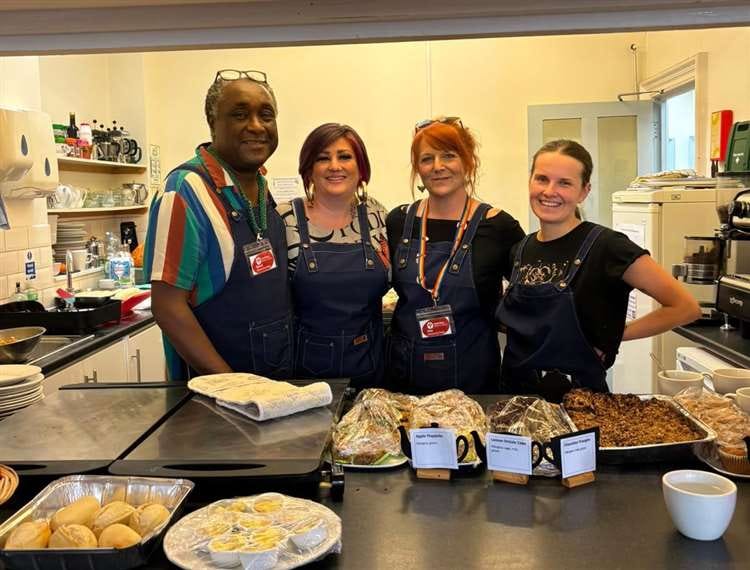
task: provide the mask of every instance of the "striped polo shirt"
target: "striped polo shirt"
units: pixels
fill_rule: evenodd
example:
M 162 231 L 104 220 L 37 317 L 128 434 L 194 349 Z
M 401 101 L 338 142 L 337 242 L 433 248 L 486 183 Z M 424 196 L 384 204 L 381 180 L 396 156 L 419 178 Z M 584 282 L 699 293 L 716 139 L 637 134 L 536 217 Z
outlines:
M 144 276 L 147 281 L 161 281 L 190 292 L 189 302 L 192 307 L 196 307 L 218 294 L 229 279 L 235 253 L 229 218 L 219 195 L 224 195 L 233 209 L 242 210 L 243 206 L 230 168 L 206 150 L 206 144 L 196 148 L 196 155 L 168 175 L 163 191 L 151 203 L 144 253 Z M 170 379 L 187 380 L 185 365 L 164 335 L 164 342 Z M 200 174 L 189 170 L 196 167 L 210 176 L 217 190 L 212 189 Z M 266 188 L 266 182 L 262 175 L 258 174 L 259 190 Z

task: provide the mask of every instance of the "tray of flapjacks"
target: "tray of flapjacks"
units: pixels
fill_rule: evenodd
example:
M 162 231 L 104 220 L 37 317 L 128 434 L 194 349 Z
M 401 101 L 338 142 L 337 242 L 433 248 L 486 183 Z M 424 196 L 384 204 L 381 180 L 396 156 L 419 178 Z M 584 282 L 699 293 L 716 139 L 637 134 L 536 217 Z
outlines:
M 715 431 L 693 415 L 671 397 L 662 395 L 647 395 L 596 393 L 586 389 L 575 389 L 567 393 L 563 400 L 563 408 L 578 430 L 599 427 L 600 441 L 598 460 L 603 463 L 626 463 L 672 461 L 691 457 L 693 445 L 713 441 L 716 437 Z

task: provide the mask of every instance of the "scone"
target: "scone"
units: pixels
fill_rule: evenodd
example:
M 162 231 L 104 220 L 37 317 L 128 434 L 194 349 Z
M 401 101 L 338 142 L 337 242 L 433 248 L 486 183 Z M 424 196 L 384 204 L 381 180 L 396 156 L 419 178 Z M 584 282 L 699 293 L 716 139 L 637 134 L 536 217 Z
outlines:
M 96 548 L 98 545 L 97 539 L 93 532 L 86 526 L 79 524 L 69 524 L 58 527 L 52 534 L 49 539 L 49 548 Z
M 50 521 L 50 527 L 53 532 L 63 525 L 74 524 L 78 525 L 91 526 L 94 517 L 101 507 L 99 501 L 94 497 L 89 495 L 81 498 L 55 512 Z
M 148 534 L 158 527 L 169 518 L 170 513 L 168 509 L 161 504 L 157 503 L 148 503 L 138 507 L 131 515 L 129 521 L 129 526 L 142 536 L 144 536 Z
M 49 526 L 46 520 L 39 520 L 41 521 L 25 522 L 20 524 L 12 531 L 5 545 L 5 549 L 39 549 L 46 548 L 50 537 L 50 531 Z
M 101 508 L 95 515 L 92 524 L 92 529 L 97 538 L 105 528 L 111 525 L 119 523 L 126 525 L 131 516 L 135 510 L 131 505 L 122 501 L 114 501 Z
M 109 526 L 102 530 L 98 540 L 99 547 L 107 547 L 120 549 L 129 547 L 141 541 L 141 536 L 131 528 L 121 523 L 117 523 Z

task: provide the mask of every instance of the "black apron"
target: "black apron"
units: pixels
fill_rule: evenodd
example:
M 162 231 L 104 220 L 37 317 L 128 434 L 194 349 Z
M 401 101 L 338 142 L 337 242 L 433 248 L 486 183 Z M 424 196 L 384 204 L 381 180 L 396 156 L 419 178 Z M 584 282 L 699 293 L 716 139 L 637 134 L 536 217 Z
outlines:
M 563 278 L 558 281 L 531 286 L 520 283 L 520 267 L 523 251 L 532 234 L 526 236 L 518 246 L 509 286 L 496 314 L 499 321 L 507 327 L 507 344 L 503 356 L 501 387 L 502 393 L 539 395 L 550 401 L 559 402 L 567 391 L 577 386 L 607 393 L 606 369 L 594 349 L 585 337 L 577 315 L 572 285 L 592 246 L 603 230 L 602 226 L 594 225 L 584 240 Z
M 272 378 L 290 378 L 292 374 L 293 350 L 293 320 L 288 282 L 287 251 L 285 226 L 271 199 L 266 203 L 268 226 L 264 237 L 270 240 L 278 268 L 252 277 L 242 246 L 256 241 L 257 237 L 248 225 L 247 212 L 234 209 L 222 192 L 217 192 L 215 184 L 208 171 L 193 164 L 186 163 L 177 170 L 190 170 L 200 175 L 206 183 L 220 198 L 229 219 L 234 246 L 234 258 L 229 277 L 223 289 L 216 295 L 193 309 L 196 318 L 216 350 L 235 372 L 249 372 Z
M 384 365 L 382 298 L 388 289 L 388 271 L 372 246 L 366 203 L 359 204 L 357 211 L 361 242 L 352 244 L 317 242 L 311 242 L 302 198 L 292 202 L 299 230 L 300 246 L 292 286 L 296 318 L 296 359 L 295 374 L 300 377 L 327 378 L 350 378 L 352 387 L 361 388 L 382 385 Z
M 432 295 L 420 285 L 418 279 L 418 263 L 419 239 L 412 239 L 413 227 L 419 202 L 415 202 L 408 210 L 400 242 L 393 258 L 393 285 L 399 297 L 393 316 L 388 343 L 388 371 L 390 384 L 393 389 L 418 394 L 428 394 L 456 387 L 468 393 L 497 393 L 498 381 L 499 349 L 496 328 L 492 315 L 482 310 L 474 283 L 471 256 L 472 242 L 480 223 L 491 206 L 482 203 L 477 207 L 461 240 L 449 263 L 440 289 L 439 303 L 451 306 L 456 329 L 455 335 L 422 339 L 415 312 L 433 305 Z M 428 241 L 426 250 L 425 273 L 429 282 L 434 282 L 440 268 L 451 255 L 453 243 L 443 242 L 432 243 Z

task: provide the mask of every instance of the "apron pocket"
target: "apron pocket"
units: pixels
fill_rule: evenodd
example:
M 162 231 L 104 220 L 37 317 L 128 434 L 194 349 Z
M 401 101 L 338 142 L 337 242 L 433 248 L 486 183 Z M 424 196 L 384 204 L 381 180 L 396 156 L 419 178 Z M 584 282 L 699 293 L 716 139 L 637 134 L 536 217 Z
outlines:
M 395 391 L 401 391 L 406 390 L 409 384 L 411 375 L 411 363 L 412 359 L 413 343 L 407 338 L 397 334 L 390 334 L 387 336 L 386 363 L 386 381 L 388 386 Z
M 441 344 L 424 343 L 416 342 L 414 349 L 414 356 L 413 361 L 414 365 L 413 384 L 416 390 L 421 393 L 431 393 L 457 387 L 457 368 L 455 343 Z
M 300 331 L 300 342 L 301 362 L 302 372 L 306 375 L 311 375 L 315 377 L 319 377 L 326 375 L 333 377 L 337 376 L 334 369 L 334 359 L 336 351 L 336 344 L 332 337 L 319 336 Z
M 252 358 L 255 372 L 261 375 L 267 375 L 287 378 L 291 376 L 292 350 L 291 320 L 288 316 L 277 321 L 257 326 L 251 326 L 250 333 Z

